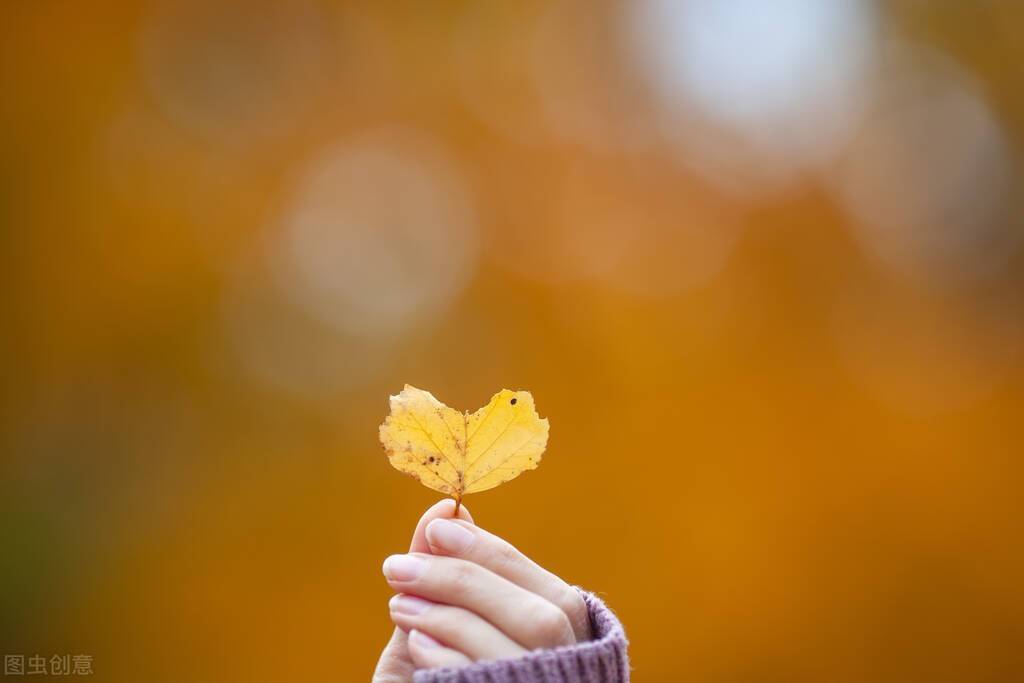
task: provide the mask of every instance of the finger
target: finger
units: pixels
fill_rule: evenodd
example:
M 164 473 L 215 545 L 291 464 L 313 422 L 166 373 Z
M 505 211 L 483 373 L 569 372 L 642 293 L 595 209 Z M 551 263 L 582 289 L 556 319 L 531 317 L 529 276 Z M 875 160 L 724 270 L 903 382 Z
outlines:
M 410 547 L 410 552 L 429 552 L 429 545 L 426 540 L 425 529 L 432 520 L 439 518 L 452 518 L 456 501 L 452 499 L 443 499 L 429 508 L 420 519 L 416 527 Z M 461 506 L 459 512 L 459 517 L 472 525 L 473 518 L 465 506 Z
M 396 626 L 391 638 L 385 647 L 380 657 L 372 679 L 372 683 L 403 683 L 411 680 L 414 671 L 414 667 L 408 654 L 407 641 L 407 633 L 400 628 Z
M 480 565 L 517 585 L 542 597 L 562 609 L 568 616 L 577 640 L 584 641 L 591 639 L 590 619 L 587 608 L 579 592 L 557 576 L 539 566 L 505 540 L 472 524 L 441 518 L 435 518 L 427 523 L 425 533 L 431 553 L 465 559 Z
M 567 616 L 561 609 L 542 597 L 519 586 L 475 563 L 460 559 L 426 554 L 393 555 L 386 559 L 383 568 L 386 579 L 394 590 L 470 610 L 491 623 L 515 641 L 528 649 L 549 648 L 575 643 L 575 636 Z
M 417 669 L 455 667 L 463 666 L 472 663 L 467 656 L 451 648 L 446 647 L 428 635 L 417 630 L 413 630 L 409 632 L 408 647 L 411 657 Z
M 413 596 L 400 594 L 393 597 L 390 603 L 391 617 L 397 627 L 407 630 L 416 630 L 427 634 L 464 654 L 474 661 L 510 658 L 524 654 L 528 651 L 491 624 L 474 613 L 461 608 L 436 603 Z

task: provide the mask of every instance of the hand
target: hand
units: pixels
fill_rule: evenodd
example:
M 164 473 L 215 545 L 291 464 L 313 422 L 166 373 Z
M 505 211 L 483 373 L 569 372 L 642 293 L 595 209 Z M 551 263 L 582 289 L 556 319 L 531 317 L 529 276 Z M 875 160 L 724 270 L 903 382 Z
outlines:
M 441 501 L 422 517 L 410 554 L 390 556 L 383 564 L 388 584 L 400 593 L 391 599 L 391 617 L 400 631 L 407 633 L 405 651 L 413 668 L 434 668 L 465 665 L 471 662 L 516 657 L 534 649 L 548 649 L 591 639 L 588 610 L 578 591 L 530 560 L 504 540 L 473 525 L 472 518 L 451 520 L 452 501 Z M 418 543 L 421 528 L 427 548 Z
M 412 659 L 409 651 L 407 633 L 396 626 L 390 640 L 383 650 L 372 679 L 373 683 L 408 683 L 411 679 L 416 666 Z M 426 527 L 433 520 L 439 518 L 451 518 L 454 507 L 454 500 L 444 499 L 426 511 L 417 524 L 410 547 L 410 553 L 431 551 L 426 536 Z M 463 505 L 459 511 L 459 518 L 472 522 L 472 516 Z

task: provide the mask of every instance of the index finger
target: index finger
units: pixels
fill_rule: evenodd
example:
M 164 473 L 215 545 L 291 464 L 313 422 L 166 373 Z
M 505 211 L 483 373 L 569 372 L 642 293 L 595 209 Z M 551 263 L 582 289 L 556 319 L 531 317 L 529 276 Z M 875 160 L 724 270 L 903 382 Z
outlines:
M 579 592 L 560 578 L 536 564 L 504 539 L 464 521 L 436 517 L 425 524 L 425 536 L 431 553 L 468 560 L 545 599 L 561 609 L 568 617 L 574 633 L 579 643 L 591 639 L 589 612 Z

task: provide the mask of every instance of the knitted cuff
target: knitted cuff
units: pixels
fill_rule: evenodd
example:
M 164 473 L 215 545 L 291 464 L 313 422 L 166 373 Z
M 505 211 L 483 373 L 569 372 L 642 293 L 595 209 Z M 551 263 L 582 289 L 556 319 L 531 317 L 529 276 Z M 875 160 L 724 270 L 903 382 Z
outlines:
M 622 625 L 612 611 L 596 596 L 578 588 L 588 608 L 593 636 L 593 640 L 553 649 L 535 650 L 518 658 L 474 663 L 466 667 L 422 670 L 415 672 L 413 679 L 414 683 L 627 683 L 629 679 L 628 646 Z

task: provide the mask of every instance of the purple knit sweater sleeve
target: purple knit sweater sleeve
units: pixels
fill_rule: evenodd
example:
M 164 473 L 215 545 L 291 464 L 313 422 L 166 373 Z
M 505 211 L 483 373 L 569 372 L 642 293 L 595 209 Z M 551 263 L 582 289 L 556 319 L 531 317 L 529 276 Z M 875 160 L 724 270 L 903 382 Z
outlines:
M 589 610 L 593 640 L 550 650 L 535 650 L 518 658 L 477 663 L 461 668 L 420 670 L 414 674 L 413 683 L 627 683 L 629 679 L 629 666 L 627 654 L 627 642 L 622 625 L 612 611 L 595 595 L 580 590 Z

